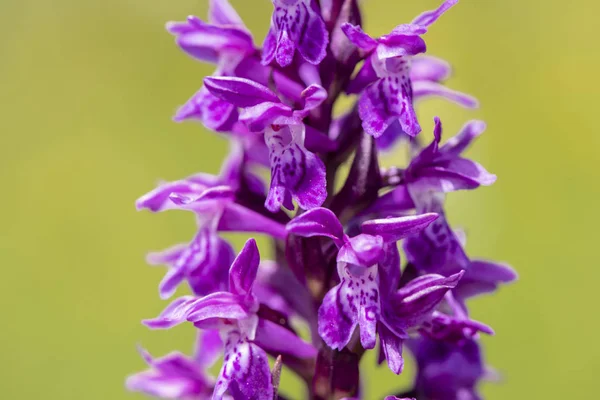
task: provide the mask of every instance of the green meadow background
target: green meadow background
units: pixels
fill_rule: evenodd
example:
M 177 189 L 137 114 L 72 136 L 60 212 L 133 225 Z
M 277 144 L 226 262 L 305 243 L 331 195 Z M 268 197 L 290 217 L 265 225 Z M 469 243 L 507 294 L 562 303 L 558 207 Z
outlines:
M 174 349 L 190 352 L 193 331 L 187 325 L 170 331 L 148 331 L 138 321 L 155 315 L 167 304 L 157 298 L 157 285 L 165 270 L 145 266 L 144 253 L 190 239 L 195 226 L 187 213 L 136 213 L 133 201 L 161 179 L 175 179 L 202 170 L 216 173 L 227 144 L 195 123 L 176 124 L 169 120 L 175 109 L 200 87 L 203 77 L 213 69 L 180 53 L 163 27 L 166 20 L 183 20 L 189 13 L 205 17 L 207 0 L 0 0 L 0 176 L 2 180 L 0 216 L 0 399 L 49 400 L 96 400 L 142 399 L 124 390 L 124 377 L 144 366 L 134 347 L 139 342 L 157 356 Z M 494 326 L 497 336 L 483 339 L 487 359 L 503 377 L 500 383 L 482 385 L 486 400 L 596 398 L 600 361 L 598 305 L 599 266 L 597 262 L 600 185 L 598 116 L 600 56 L 597 26 L 600 3 L 592 0 L 464 0 L 434 25 L 426 37 L 430 53 L 448 59 L 457 69 L 448 85 L 479 97 L 482 109 L 470 112 L 441 101 L 428 101 L 419 108 L 424 138 L 431 139 L 432 116 L 440 115 L 448 138 L 469 118 L 485 118 L 489 128 L 468 153 L 500 177 L 493 187 L 449 195 L 451 223 L 467 229 L 469 255 L 508 261 L 520 272 L 520 282 L 473 302 L 473 316 Z M 439 0 L 364 0 L 366 29 L 377 36 L 437 5 Z M 366 357 L 363 364 L 366 399 L 377 399 L 411 383 L 412 363 L 399 379 L 384 368 L 376 370 L 373 357 Z M 266 32 L 271 8 L 269 0 L 232 0 L 260 44 Z M 284 393 L 300 399 L 295 381 L 285 374 Z M 239 249 L 242 236 L 233 237 Z

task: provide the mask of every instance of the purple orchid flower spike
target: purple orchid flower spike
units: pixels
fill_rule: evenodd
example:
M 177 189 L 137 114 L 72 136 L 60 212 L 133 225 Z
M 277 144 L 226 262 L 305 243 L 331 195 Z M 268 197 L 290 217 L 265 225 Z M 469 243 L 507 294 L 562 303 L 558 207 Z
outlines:
M 205 295 L 215 291 L 224 290 L 227 286 L 228 269 L 234 258 L 234 252 L 228 242 L 218 236 L 218 231 L 256 231 L 283 238 L 286 234 L 284 226 L 235 202 L 235 193 L 246 179 L 253 183 L 255 178 L 242 170 L 243 154 L 240 146 L 234 144 L 229 158 L 225 163 L 219 176 L 199 174 L 181 180 L 163 184 L 139 199 L 136 204 L 138 209 L 147 209 L 156 212 L 172 209 L 189 210 L 196 214 L 198 230 L 191 243 L 177 245 L 162 251 L 148 254 L 147 261 L 152 265 L 166 265 L 170 268 L 159 286 L 160 297 L 164 299 L 171 297 L 182 282 L 186 279 L 195 295 Z
M 337 264 L 340 283 L 327 293 L 319 310 L 319 333 L 327 345 L 334 349 L 341 349 L 348 345 L 355 328 L 359 326 L 361 343 L 366 348 L 374 348 L 376 339 L 377 325 L 381 318 L 381 292 L 387 293 L 392 291 L 394 283 L 399 281 L 399 258 L 395 242 L 415 233 L 424 228 L 437 218 L 437 214 L 431 214 L 369 221 L 363 224 L 362 233 L 351 238 L 344 234 L 342 226 L 335 215 L 328 209 L 318 208 L 309 211 L 295 218 L 286 226 L 289 233 L 304 237 L 321 236 L 332 238 L 339 249 L 337 256 Z
M 365 131 L 378 139 L 397 120 L 402 131 L 411 136 L 417 135 L 421 130 L 413 105 L 415 95 L 411 75 L 411 58 L 426 51 L 426 44 L 420 36 L 426 32 L 428 27 L 459 0 L 446 0 L 438 9 L 424 13 L 409 24 L 400 25 L 393 29 L 391 33 L 375 39 L 367 35 L 359 26 L 344 24 L 342 28 L 347 37 L 368 57 L 363 68 L 349 89 L 350 92 L 362 92 L 359 102 L 359 112 Z M 427 79 L 419 82 L 432 82 L 419 87 L 421 96 L 436 94 L 433 86 L 442 94 L 458 101 L 462 97 L 456 93 L 450 97 L 451 92 L 446 91 L 433 84 L 438 82 Z M 428 65 L 422 66 L 421 71 L 432 66 L 430 60 Z M 416 73 L 415 77 L 419 78 L 424 75 Z
M 205 78 L 205 84 L 214 95 L 243 109 L 239 119 L 253 132 L 264 132 L 264 138 L 270 153 L 271 175 L 271 185 L 265 204 L 266 208 L 273 212 L 279 211 L 281 205 L 289 209 L 293 209 L 292 198 L 302 209 L 310 209 L 320 206 L 324 201 L 326 196 L 325 167 L 322 161 L 314 154 L 306 149 L 307 128 L 303 122 L 304 118 L 326 99 L 326 91 L 318 85 L 311 85 L 303 91 L 302 96 L 304 104 L 301 109 L 296 110 L 281 102 L 275 93 L 258 83 L 242 78 L 213 78 Z M 331 146 L 331 142 L 323 135 L 313 129 L 310 134 L 314 146 L 324 148 Z
M 256 242 L 249 239 L 229 269 L 229 291 L 216 292 L 201 298 L 196 298 L 188 296 L 179 298 L 172 303 L 155 319 L 143 321 L 149 328 L 160 329 L 169 328 L 185 321 L 191 322 L 200 329 L 219 330 L 224 341 L 224 363 L 214 388 L 213 399 L 222 399 L 227 391 L 235 398 L 249 398 L 263 400 L 272 400 L 273 390 L 268 361 L 264 348 L 285 351 L 296 356 L 305 358 L 314 357 L 316 353 L 315 349 L 284 328 L 269 321 L 263 320 L 258 317 L 259 304 L 253 292 L 253 287 L 257 274 L 260 258 Z
M 271 23 L 262 49 L 254 46 L 252 36 L 228 0 L 210 0 L 207 22 L 195 17 L 166 25 L 179 47 L 192 58 L 217 66 L 213 75 L 204 79 L 202 88 L 175 114 L 175 121 L 197 119 L 234 145 L 218 176 L 202 173 L 162 184 L 136 201 L 137 208 L 153 211 L 184 210 L 196 220 L 197 230 L 191 241 L 148 255 L 148 263 L 169 267 L 159 287 L 160 298 L 170 298 L 185 281 L 193 294 L 174 299 L 157 318 L 143 322 L 152 329 L 166 329 L 185 322 L 198 331 L 198 348 L 191 358 L 175 352 L 156 360 L 143 352 L 150 369 L 127 379 L 129 389 L 169 399 L 273 400 L 286 398 L 285 389 L 279 387 L 283 366 L 298 376 L 310 398 L 351 400 L 364 397 L 360 371 L 361 357 L 378 342 L 379 362 L 386 362 L 391 371 L 399 375 L 404 369 L 403 349 L 406 344 L 415 355 L 419 371 L 411 391 L 388 396 L 384 400 L 478 400 L 477 383 L 489 373 L 482 363 L 478 339 L 481 334 L 494 334 L 489 326 L 471 319 L 467 305 L 472 297 L 492 292 L 517 276 L 506 264 L 469 258 L 465 251 L 465 234 L 450 227 L 444 207 L 446 193 L 491 185 L 496 177 L 462 153 L 485 129 L 483 121 L 471 121 L 454 137 L 442 142 L 442 123 L 436 117 L 432 142 L 424 147 L 416 136 L 422 129 L 415 110 L 421 99 L 436 96 L 470 109 L 478 105 L 474 98 L 444 86 L 452 72 L 449 63 L 427 55 L 423 34 L 459 0 L 438 0 L 439 6 L 375 39 L 363 31 L 360 0 L 273 0 Z M 267 236 L 274 260 L 261 262 L 255 239 L 249 239 L 237 256 L 221 232 L 250 232 Z M 410 156 L 407 164 L 381 168 L 380 153 L 401 144 Z M 224 362 L 216 379 L 205 372 L 222 355 Z M 355 94 L 352 107 L 344 107 L 342 94 Z M 270 169 L 269 185 L 255 172 Z M 312 344 L 305 343 L 297 329 L 310 334 Z M 397 241 L 401 241 L 407 260 L 401 260 Z M 270 372 L 268 356 L 277 359 Z
M 263 64 L 270 64 L 274 58 L 281 67 L 286 67 L 291 64 L 296 50 L 300 53 L 303 59 L 312 64 L 318 64 L 325 58 L 327 45 L 329 40 L 327 29 L 314 0 L 272 0 L 274 7 L 270 29 L 265 39 L 263 47 Z

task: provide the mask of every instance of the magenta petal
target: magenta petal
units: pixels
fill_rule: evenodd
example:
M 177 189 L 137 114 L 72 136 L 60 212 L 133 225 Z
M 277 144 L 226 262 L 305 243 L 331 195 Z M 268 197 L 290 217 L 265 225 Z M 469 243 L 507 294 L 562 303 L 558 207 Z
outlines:
M 424 275 L 411 281 L 397 292 L 392 298 L 391 308 L 395 316 L 402 319 L 407 327 L 416 325 L 423 321 L 426 316 L 434 309 L 443 298 L 447 291 L 453 288 L 457 285 L 464 273 L 463 271 L 448 277 L 435 274 Z
M 198 333 L 194 355 L 195 361 L 203 368 L 211 368 L 222 354 L 224 344 L 220 336 L 220 332 L 217 330 L 203 330 Z
M 324 208 L 315 208 L 296 217 L 286 225 L 287 232 L 304 237 L 323 236 L 333 239 L 338 246 L 342 246 L 344 234 L 343 227 L 335 215 L 331 210 Z
M 347 23 L 341 24 L 341 28 L 344 33 L 353 44 L 366 53 L 373 51 L 377 45 L 377 41 L 365 33 L 360 26 Z
M 434 213 L 427 213 L 419 215 L 371 220 L 364 222 L 361 226 L 361 230 L 365 233 L 372 235 L 379 235 L 383 237 L 385 241 L 390 242 L 398 241 L 421 231 L 438 218 L 438 214 Z
M 227 0 L 210 0 L 209 5 L 209 22 L 213 24 L 219 25 L 223 25 L 234 26 L 240 28 L 245 28 L 243 23 L 240 17 L 235 10 Z
M 238 107 L 251 107 L 266 102 L 279 102 L 278 96 L 266 87 L 258 83 L 245 78 L 229 77 L 208 77 L 204 79 L 205 87 L 214 95 Z
M 357 94 L 361 92 L 369 85 L 377 80 L 378 78 L 372 64 L 371 57 L 368 57 L 365 61 L 363 65 L 353 79 L 351 80 L 346 89 L 346 94 Z
M 260 256 L 256 242 L 254 239 L 249 239 L 241 250 L 231 266 L 229 274 L 229 289 L 231 293 L 242 296 L 246 296 L 250 294 L 255 280 L 260 260 Z
M 486 128 L 485 122 L 477 120 L 473 120 L 466 123 L 458 134 L 447 140 L 445 144 L 441 146 L 439 150 L 442 156 L 445 158 L 457 157 L 471 144 L 473 140 L 480 136 L 484 132 Z
M 179 353 L 172 353 L 159 359 L 153 359 L 147 352 L 145 357 L 150 366 L 149 370 L 135 374 L 127 378 L 126 385 L 129 390 L 140 392 L 165 399 L 170 399 L 193 398 L 206 396 L 210 395 L 211 383 L 209 379 L 202 370 L 200 365 L 196 364 L 194 361 Z
M 382 349 L 390 369 L 394 373 L 398 375 L 402 372 L 404 364 L 402 353 L 403 340 L 390 330 L 381 322 L 378 326 L 378 331 Z
M 343 302 L 348 300 L 343 299 L 344 294 L 340 284 L 330 290 L 324 298 L 318 312 L 318 331 L 320 336 L 329 347 L 340 350 L 347 345 L 358 322 L 354 317 L 347 307 L 342 306 Z
M 224 210 L 218 225 L 218 231 L 253 232 L 262 233 L 280 239 L 285 239 L 287 235 L 285 225 L 265 216 L 240 205 L 235 203 L 231 203 Z
M 189 313 L 193 308 L 197 299 L 191 296 L 184 296 L 175 300 L 168 306 L 165 309 L 157 318 L 143 321 L 143 324 L 153 329 L 167 329 L 185 321 Z
M 415 18 L 412 22 L 414 24 L 423 26 L 427 27 L 433 23 L 442 15 L 449 9 L 453 6 L 458 3 L 458 0 L 445 0 L 437 9 L 424 12 Z
M 268 320 L 260 319 L 258 325 L 254 342 L 262 348 L 276 353 L 287 354 L 300 358 L 313 358 L 317 356 L 317 351 L 313 346 L 299 338 L 296 334 L 277 324 Z
M 451 101 L 463 107 L 472 109 L 479 107 L 479 102 L 472 96 L 450 89 L 439 83 L 426 81 L 415 81 L 413 84 L 413 95 L 416 100 L 429 97 L 441 97 Z
M 418 81 L 428 81 L 439 82 L 448 79 L 451 73 L 451 68 L 450 64 L 443 60 L 435 57 L 422 55 L 412 58 L 410 77 L 413 82 Z
M 275 57 L 275 55 L 277 48 L 277 36 L 274 30 L 272 26 L 268 32 L 263 43 L 262 62 L 265 66 L 271 63 Z

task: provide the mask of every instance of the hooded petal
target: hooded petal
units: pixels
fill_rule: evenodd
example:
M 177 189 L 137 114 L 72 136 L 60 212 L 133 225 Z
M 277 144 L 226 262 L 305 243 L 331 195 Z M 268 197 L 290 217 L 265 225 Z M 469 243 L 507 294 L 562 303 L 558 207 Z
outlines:
M 254 239 L 249 239 L 241 250 L 231 266 L 229 274 L 229 289 L 231 293 L 241 296 L 247 296 L 251 294 L 253 285 L 256 278 L 258 268 L 260 260 L 260 256 L 256 242 Z
M 269 365 L 266 353 L 258 346 L 242 338 L 236 331 L 229 333 L 226 340 L 223 366 L 217 380 L 213 394 L 213 399 L 218 400 L 223 399 L 223 396 L 227 390 L 236 398 L 263 400 L 271 400 L 273 395 L 273 390 Z
M 271 172 L 271 185 L 267 199 L 265 203 L 266 208 L 273 212 L 277 211 L 282 204 L 288 208 L 292 205 L 290 199 L 296 200 L 299 206 L 304 209 L 311 209 L 322 205 L 326 197 L 325 167 L 322 161 L 315 155 L 307 151 L 303 145 L 304 125 L 279 126 L 278 130 L 268 129 L 264 137 L 270 150 Z
M 340 249 L 338 253 L 337 260 L 339 262 L 363 266 L 371 266 L 378 263 L 383 256 L 384 241 L 381 236 L 375 236 L 367 234 L 360 234 L 348 240 Z
M 343 227 L 334 213 L 328 209 L 319 207 L 308 211 L 296 217 L 286 225 L 286 230 L 290 233 L 303 237 L 324 236 L 333 239 L 338 247 L 343 245 L 344 232 Z
M 371 220 L 364 222 L 361 226 L 362 232 L 372 235 L 379 235 L 387 242 L 395 242 L 420 232 L 438 218 L 438 214 L 434 213 L 419 214 L 419 215 Z

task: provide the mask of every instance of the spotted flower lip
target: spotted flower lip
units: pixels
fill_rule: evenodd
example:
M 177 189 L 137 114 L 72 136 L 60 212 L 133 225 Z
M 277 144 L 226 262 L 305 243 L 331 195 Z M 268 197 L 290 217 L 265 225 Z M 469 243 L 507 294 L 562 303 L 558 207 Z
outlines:
M 303 59 L 312 64 L 318 64 L 324 59 L 329 38 L 323 19 L 316 9 L 314 0 L 272 0 L 274 7 L 270 28 L 263 45 L 263 55 L 262 60 L 264 64 L 269 64 L 275 59 L 278 64 L 283 67 L 289 66 L 292 62 L 295 51 L 299 52 Z
M 230 150 L 218 174 L 198 173 L 160 184 L 136 201 L 136 209 L 156 212 L 183 210 L 195 220 L 196 231 L 190 240 L 147 255 L 148 264 L 167 267 L 158 289 L 160 299 L 172 299 L 158 316 L 142 321 L 149 329 L 169 329 L 181 324 L 197 333 L 195 352 L 190 356 L 175 351 L 157 359 L 140 350 L 148 368 L 127 378 L 127 389 L 163 399 L 272 400 L 299 397 L 281 385 L 281 374 L 293 373 L 305 385 L 309 399 L 364 399 L 370 382 L 360 380 L 361 356 L 377 347 L 378 363 L 385 363 L 394 374 L 403 373 L 406 348 L 414 355 L 416 373 L 412 387 L 407 392 L 392 391 L 384 400 L 481 400 L 477 385 L 491 375 L 482 356 L 481 336 L 494 334 L 492 327 L 473 318 L 469 309 L 478 296 L 492 293 L 518 278 L 509 265 L 473 257 L 466 250 L 466 234 L 451 225 L 445 199 L 454 193 L 491 185 L 497 177 L 463 153 L 485 129 L 484 121 L 469 121 L 456 136 L 442 142 L 442 120 L 434 118 L 433 140 L 428 143 L 416 137 L 422 130 L 416 110 L 421 100 L 436 96 L 468 109 L 478 107 L 476 98 L 445 85 L 453 72 L 448 62 L 428 54 L 427 30 L 458 1 L 440 0 L 439 6 L 374 38 L 363 30 L 360 0 L 274 0 L 268 32 L 261 49 L 228 0 L 210 0 L 207 20 L 189 16 L 186 21 L 166 24 L 178 47 L 194 60 L 215 65 L 214 73 L 203 79 L 203 86 L 174 114 L 175 122 L 197 120 L 230 143 Z M 271 260 L 261 259 L 256 239 L 250 237 L 239 250 L 228 232 L 262 235 L 261 247 L 270 246 Z M 382 169 L 379 155 L 401 146 L 409 159 Z M 175 296 L 181 285 L 189 286 L 189 294 Z M 217 377 L 208 372 L 218 361 L 220 368 Z M 269 356 L 276 360 L 271 370 Z

